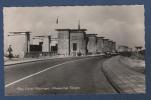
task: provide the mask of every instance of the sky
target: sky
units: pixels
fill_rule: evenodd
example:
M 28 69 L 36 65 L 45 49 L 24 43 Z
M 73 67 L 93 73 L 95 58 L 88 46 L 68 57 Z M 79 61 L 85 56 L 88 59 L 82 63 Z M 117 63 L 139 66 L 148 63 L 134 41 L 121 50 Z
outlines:
M 106 38 L 114 41 L 119 45 L 126 45 L 132 48 L 136 46 L 143 46 L 144 49 L 144 43 L 145 45 L 144 38 L 145 33 L 144 30 L 144 6 L 142 5 L 122 5 L 118 6 L 114 5 L 115 6 L 62 6 L 40 7 L 6 7 L 3 9 L 4 23 L 4 47 L 8 46 L 10 39 L 8 42 L 8 32 L 17 31 L 32 31 L 31 35 L 33 36 L 40 35 L 51 35 L 54 37 L 58 36 L 57 35 L 57 31 L 56 33 L 55 29 L 60 28 L 72 28 L 77 29 L 79 20 L 80 20 L 81 29 L 82 28 L 87 29 L 87 34 L 92 33 L 98 34 L 98 36 L 102 36 Z M 58 24 L 56 24 L 56 21 L 58 17 Z

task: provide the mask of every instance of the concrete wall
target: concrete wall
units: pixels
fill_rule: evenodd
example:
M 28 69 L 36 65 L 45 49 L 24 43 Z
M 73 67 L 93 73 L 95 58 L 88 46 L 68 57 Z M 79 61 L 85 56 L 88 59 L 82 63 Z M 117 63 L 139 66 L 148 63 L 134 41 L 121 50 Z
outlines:
M 66 31 L 58 31 L 58 54 L 66 56 L 70 55 L 69 54 L 69 31 L 65 30 Z
M 70 37 L 70 54 L 73 56 L 77 56 L 79 52 L 83 55 L 86 55 L 86 40 L 85 33 L 83 32 L 72 32 L 71 30 Z M 73 50 L 73 43 L 77 44 L 77 50 Z
M 99 53 L 107 52 L 111 52 L 115 51 L 116 47 L 114 46 L 116 46 L 114 42 L 113 41 L 109 41 L 109 39 L 103 39 L 103 37 L 96 37 L 96 34 L 86 34 L 85 32 L 86 30 L 79 29 L 81 30 L 75 29 L 57 29 L 58 33 L 58 54 L 67 56 L 69 55 L 73 56 L 77 56 L 79 53 L 86 56 L 87 52 L 92 54 Z
M 97 52 L 99 53 L 103 53 L 104 49 L 104 47 L 103 38 L 101 37 L 97 37 Z
M 112 52 L 113 49 L 111 48 L 113 48 L 112 41 L 108 41 L 108 44 L 109 52 Z
M 6 53 L 7 53 L 7 49 L 9 46 L 10 44 L 13 50 L 13 52 L 12 52 L 15 57 L 17 55 L 21 58 L 23 58 L 25 55 L 27 51 L 27 40 L 25 35 L 18 35 L 14 36 L 9 36 L 8 39 L 8 44 L 5 51 L 3 52 Z
M 116 50 L 116 42 L 112 42 L 112 52 L 115 52 Z
M 104 48 L 104 52 L 108 52 L 109 50 L 109 48 L 108 39 L 103 39 Z
M 91 36 L 87 36 L 88 40 L 87 47 L 88 53 L 90 53 L 95 54 L 97 49 L 97 37 L 93 35 L 89 35 Z
M 43 40 L 42 51 L 43 52 L 49 52 L 49 47 L 48 38 L 44 38 Z

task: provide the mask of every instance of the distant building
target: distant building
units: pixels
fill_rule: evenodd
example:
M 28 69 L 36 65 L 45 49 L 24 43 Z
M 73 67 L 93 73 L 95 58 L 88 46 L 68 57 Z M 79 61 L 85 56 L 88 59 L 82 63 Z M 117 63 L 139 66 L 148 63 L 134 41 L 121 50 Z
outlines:
M 124 45 L 122 45 L 118 47 L 118 52 L 128 52 L 129 51 L 129 47 Z
M 86 35 L 87 37 L 87 50 L 88 54 L 96 54 L 97 52 L 97 36 L 96 35 L 98 34 L 88 34 Z
M 103 38 L 105 37 L 97 37 L 97 53 L 103 53 L 104 51 L 104 47 Z
M 126 56 L 130 57 L 132 54 L 132 49 L 127 46 L 123 45 L 122 45 L 118 47 L 118 51 L 120 55 L 125 56 Z
M 86 55 L 86 31 L 85 33 L 86 29 L 56 29 L 57 32 L 58 30 L 58 54 L 66 56 L 70 55 L 75 56 L 82 55 Z

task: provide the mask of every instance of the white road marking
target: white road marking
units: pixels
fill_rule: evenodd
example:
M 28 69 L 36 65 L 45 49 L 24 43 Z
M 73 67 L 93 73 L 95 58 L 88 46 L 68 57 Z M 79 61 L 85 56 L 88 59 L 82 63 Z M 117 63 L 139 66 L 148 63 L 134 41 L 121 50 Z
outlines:
M 61 65 L 62 65 L 73 62 L 86 59 L 93 59 L 91 58 L 83 58 L 85 59 L 80 59 L 71 61 L 67 61 L 63 63 L 55 65 L 40 71 L 33 74 L 27 76 L 15 81 L 5 85 L 5 89 L 6 88 L 20 82 L 26 79 L 34 76 L 44 72 L 48 70 L 52 69 Z

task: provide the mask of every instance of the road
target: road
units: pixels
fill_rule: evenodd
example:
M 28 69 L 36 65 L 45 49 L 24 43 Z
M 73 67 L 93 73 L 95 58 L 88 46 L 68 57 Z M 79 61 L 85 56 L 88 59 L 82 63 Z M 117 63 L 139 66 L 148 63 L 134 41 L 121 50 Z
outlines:
M 92 94 L 107 93 L 116 93 L 115 89 L 112 86 L 108 81 L 104 75 L 101 69 L 104 58 L 100 56 L 95 56 L 97 57 L 86 57 L 66 58 L 60 58 L 49 60 L 40 61 L 27 63 L 18 64 L 5 67 L 4 72 L 5 70 L 5 95 L 41 95 L 60 94 L 87 94 L 94 93 Z

